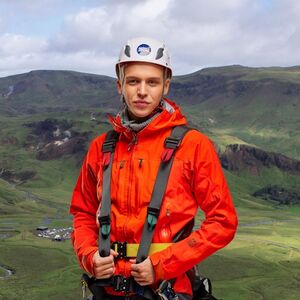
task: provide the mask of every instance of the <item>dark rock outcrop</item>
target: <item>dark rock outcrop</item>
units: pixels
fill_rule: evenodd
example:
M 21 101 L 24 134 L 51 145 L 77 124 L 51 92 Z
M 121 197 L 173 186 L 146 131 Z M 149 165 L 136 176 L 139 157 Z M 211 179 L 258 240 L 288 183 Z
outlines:
M 27 149 L 36 152 L 36 158 L 39 160 L 49 160 L 58 159 L 65 155 L 71 154 L 75 154 L 79 157 L 80 161 L 86 150 L 86 145 L 89 138 L 89 132 L 80 133 L 72 130 L 72 124 L 66 120 L 47 119 L 43 121 L 24 124 L 24 126 L 31 128 L 30 134 L 28 134 L 26 142 L 23 146 Z
M 290 189 L 278 186 L 267 186 L 253 193 L 253 196 L 262 198 L 266 200 L 272 200 L 278 202 L 279 204 L 290 205 L 296 204 L 300 204 L 300 191 L 298 191 L 294 189 Z
M 29 139 L 33 139 L 33 135 L 38 137 L 39 141 L 42 142 L 50 142 L 57 138 L 62 138 L 69 137 L 70 133 L 66 133 L 72 126 L 73 125 L 66 120 L 60 120 L 48 118 L 42 121 L 24 124 L 25 127 L 27 127 L 31 128 L 31 134 L 32 134 L 29 138 Z
M 16 184 L 20 184 L 25 182 L 29 180 L 34 178 L 37 172 L 29 170 L 27 171 L 16 172 L 15 170 L 11 170 L 3 168 L 0 168 L 0 178 L 10 183 Z
M 48 144 L 41 148 L 37 153 L 36 158 L 39 160 L 49 160 L 58 159 L 65 155 L 72 154 L 85 153 L 86 149 L 87 136 L 78 136 L 70 139 L 64 142 L 55 141 Z
M 300 161 L 288 157 L 278 153 L 264 151 L 264 150 L 246 145 L 233 144 L 227 146 L 225 151 L 220 157 L 222 167 L 230 171 L 247 171 L 254 176 L 259 174 L 261 167 L 276 167 L 279 169 L 293 174 L 300 175 Z

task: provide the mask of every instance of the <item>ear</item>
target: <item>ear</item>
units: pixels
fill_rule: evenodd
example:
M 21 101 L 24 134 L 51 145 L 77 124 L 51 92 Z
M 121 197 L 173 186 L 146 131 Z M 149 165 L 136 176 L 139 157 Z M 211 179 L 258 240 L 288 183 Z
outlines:
M 168 93 L 170 84 L 170 79 L 166 79 L 164 83 L 164 95 L 165 97 Z
M 120 95 L 121 95 L 122 91 L 121 83 L 119 79 L 117 81 L 117 90 Z

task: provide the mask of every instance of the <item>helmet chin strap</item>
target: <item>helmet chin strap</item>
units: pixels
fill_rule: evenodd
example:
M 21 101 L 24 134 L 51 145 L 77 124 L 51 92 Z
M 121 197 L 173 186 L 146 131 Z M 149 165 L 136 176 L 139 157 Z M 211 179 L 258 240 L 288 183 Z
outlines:
M 118 69 L 119 76 L 119 80 L 121 88 L 120 98 L 120 102 L 126 105 L 127 106 L 124 95 L 124 81 L 125 77 L 124 70 L 126 65 L 124 63 L 121 67 L 120 63 L 118 66 L 119 71 Z
M 167 70 L 168 69 L 164 68 L 163 77 L 163 87 L 161 99 L 163 100 L 165 89 L 165 83 L 168 78 L 168 75 Z

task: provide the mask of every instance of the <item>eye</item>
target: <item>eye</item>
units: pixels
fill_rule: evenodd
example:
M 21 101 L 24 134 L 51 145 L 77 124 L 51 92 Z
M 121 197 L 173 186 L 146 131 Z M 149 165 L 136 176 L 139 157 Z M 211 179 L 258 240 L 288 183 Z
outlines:
M 155 80 L 149 80 L 148 83 L 150 86 L 155 86 L 159 83 Z
M 128 83 L 126 84 L 133 85 L 137 84 L 137 80 L 135 79 L 128 79 L 126 82 Z

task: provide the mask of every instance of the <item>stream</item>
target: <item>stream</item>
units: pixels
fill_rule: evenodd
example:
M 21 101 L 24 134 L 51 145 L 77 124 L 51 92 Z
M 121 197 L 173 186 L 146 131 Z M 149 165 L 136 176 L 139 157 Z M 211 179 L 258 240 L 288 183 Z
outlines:
M 8 277 L 12 275 L 13 275 L 13 271 L 6 268 L 7 267 L 1 266 L 0 265 L 0 269 L 3 270 L 4 270 L 4 275 L 2 276 L 0 276 L 0 279 L 3 279 Z

